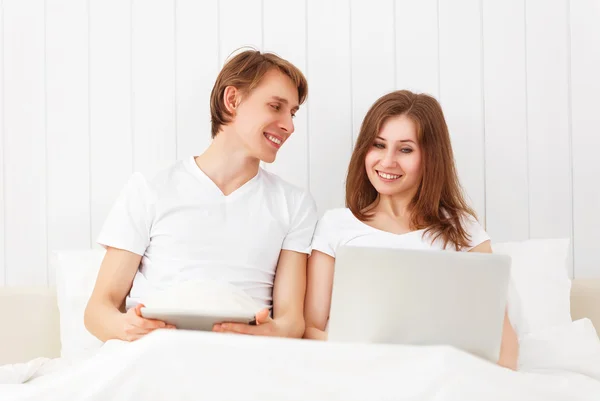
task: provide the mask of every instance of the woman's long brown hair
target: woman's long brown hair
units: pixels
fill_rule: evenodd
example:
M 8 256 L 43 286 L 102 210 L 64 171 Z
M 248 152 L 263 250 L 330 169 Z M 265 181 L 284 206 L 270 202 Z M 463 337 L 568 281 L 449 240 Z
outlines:
M 476 219 L 475 211 L 465 201 L 456 170 L 449 132 L 441 107 L 434 97 L 424 94 L 416 94 L 406 90 L 401 90 L 384 95 L 374 103 L 364 118 L 350 162 L 346 183 L 346 205 L 359 220 L 367 221 L 374 215 L 365 210 L 378 199 L 378 193 L 371 183 L 366 173 L 365 158 L 386 120 L 403 114 L 412 119 L 417 127 L 417 135 L 422 155 L 422 180 L 415 195 L 410 204 L 411 218 L 411 230 L 426 229 L 424 234 L 430 234 L 432 242 L 440 238 L 445 249 L 449 242 L 458 250 L 469 245 L 470 238 L 464 227 L 465 219 L 470 215 Z

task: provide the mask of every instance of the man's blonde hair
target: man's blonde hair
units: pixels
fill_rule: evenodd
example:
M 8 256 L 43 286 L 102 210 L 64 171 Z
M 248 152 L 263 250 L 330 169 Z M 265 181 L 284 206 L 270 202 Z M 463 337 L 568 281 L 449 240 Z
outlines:
M 262 53 L 256 50 L 247 50 L 236 55 L 225 64 L 218 76 L 211 93 L 210 103 L 212 130 L 212 138 L 214 138 L 224 124 L 231 122 L 233 116 L 226 108 L 224 102 L 225 87 L 232 86 L 244 93 L 249 93 L 258 85 L 265 74 L 272 69 L 276 68 L 290 78 L 297 88 L 299 103 L 304 103 L 308 93 L 308 87 L 306 79 L 300 70 L 291 63 L 272 53 Z

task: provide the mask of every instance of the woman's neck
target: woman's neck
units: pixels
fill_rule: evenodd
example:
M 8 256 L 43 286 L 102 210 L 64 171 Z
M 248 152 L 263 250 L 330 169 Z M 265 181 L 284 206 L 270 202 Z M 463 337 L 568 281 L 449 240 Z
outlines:
M 396 219 L 410 219 L 411 211 L 411 204 L 413 196 L 406 194 L 401 194 L 397 195 L 379 195 L 377 200 L 372 210 L 377 213 L 384 214 Z

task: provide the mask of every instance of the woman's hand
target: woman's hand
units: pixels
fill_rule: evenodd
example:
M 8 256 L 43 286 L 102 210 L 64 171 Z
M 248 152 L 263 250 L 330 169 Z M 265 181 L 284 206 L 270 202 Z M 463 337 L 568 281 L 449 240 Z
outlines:
M 149 319 L 142 317 L 141 313 L 141 309 L 145 305 L 139 304 L 134 308 L 130 308 L 123 316 L 124 320 L 123 328 L 123 332 L 120 339 L 127 341 L 134 341 L 155 330 L 163 328 L 172 329 L 176 327 L 159 320 Z

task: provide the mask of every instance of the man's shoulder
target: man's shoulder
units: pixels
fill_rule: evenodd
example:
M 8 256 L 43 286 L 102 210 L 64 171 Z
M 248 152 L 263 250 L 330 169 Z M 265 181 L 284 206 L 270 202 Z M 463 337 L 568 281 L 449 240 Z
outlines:
M 263 177 L 263 183 L 271 189 L 279 191 L 283 193 L 284 195 L 294 197 L 307 197 L 312 199 L 312 196 L 308 190 L 293 183 L 276 174 L 265 169 L 261 168 L 261 173 Z
M 171 187 L 176 182 L 181 181 L 182 176 L 186 174 L 187 170 L 185 163 L 186 163 L 186 159 L 181 159 L 174 162 L 152 174 L 147 174 L 137 173 L 139 177 L 144 177 L 138 179 L 144 179 L 149 189 L 155 192 L 161 192 L 163 189 Z
M 185 167 L 182 161 L 177 161 L 153 174 L 148 172 L 135 171 L 130 175 L 125 185 L 126 190 L 130 196 L 135 196 L 140 197 L 151 203 L 156 202 L 165 192 L 170 192 L 175 183 L 181 180 L 181 175 Z

